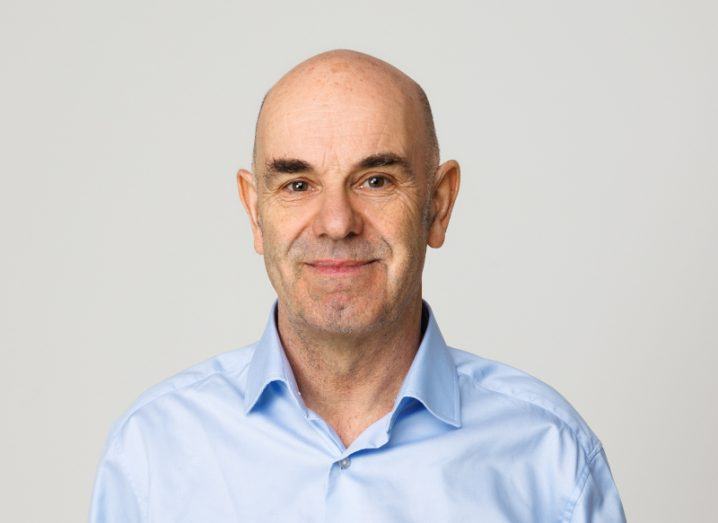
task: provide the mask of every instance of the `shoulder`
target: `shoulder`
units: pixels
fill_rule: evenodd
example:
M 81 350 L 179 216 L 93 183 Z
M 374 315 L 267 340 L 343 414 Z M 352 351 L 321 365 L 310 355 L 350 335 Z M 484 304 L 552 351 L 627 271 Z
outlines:
M 113 424 L 109 432 L 107 445 L 116 439 L 126 426 L 133 418 L 154 407 L 157 403 L 190 394 L 208 386 L 213 381 L 229 382 L 233 391 L 238 394 L 242 395 L 241 385 L 246 370 L 256 347 L 256 343 L 221 353 L 197 363 L 159 382 L 142 392 Z
M 530 374 L 506 364 L 485 358 L 457 348 L 449 347 L 449 352 L 455 362 L 460 384 L 481 395 L 483 400 L 490 399 L 531 417 L 553 425 L 560 429 L 566 429 L 572 434 L 583 450 L 585 457 L 594 454 L 602 447 L 600 441 L 576 409 L 554 388 Z

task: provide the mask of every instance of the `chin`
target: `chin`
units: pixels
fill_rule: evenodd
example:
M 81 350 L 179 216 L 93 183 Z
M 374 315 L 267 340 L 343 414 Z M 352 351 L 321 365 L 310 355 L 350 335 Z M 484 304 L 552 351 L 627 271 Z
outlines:
M 330 295 L 319 300 L 315 300 L 305 306 L 303 315 L 306 321 L 319 330 L 341 334 L 360 333 L 376 326 L 383 319 L 383 308 L 379 302 L 368 297 L 352 298 L 345 295 Z

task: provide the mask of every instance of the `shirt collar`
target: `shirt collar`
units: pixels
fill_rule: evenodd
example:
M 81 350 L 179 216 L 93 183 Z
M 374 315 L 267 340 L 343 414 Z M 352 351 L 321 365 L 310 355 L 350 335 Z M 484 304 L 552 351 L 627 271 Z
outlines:
M 423 312 L 427 317 L 427 324 L 421 342 L 396 398 L 392 420 L 396 417 L 396 410 L 403 402 L 404 398 L 415 398 L 436 418 L 455 427 L 461 427 L 460 410 L 460 395 L 455 364 L 437 324 L 432 310 L 426 301 L 423 301 Z M 247 373 L 247 387 L 244 404 L 246 414 L 253 409 L 271 382 L 284 382 L 298 406 L 306 412 L 306 407 L 301 399 L 294 375 L 281 343 L 276 326 L 277 301 L 275 300 L 263 333 L 255 348 Z

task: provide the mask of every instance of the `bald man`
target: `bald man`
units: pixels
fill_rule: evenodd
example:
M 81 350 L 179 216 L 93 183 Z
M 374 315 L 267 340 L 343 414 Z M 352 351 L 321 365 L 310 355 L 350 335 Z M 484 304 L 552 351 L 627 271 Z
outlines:
M 372 56 L 340 49 L 314 56 L 285 74 L 266 94 L 257 123 L 252 169 L 237 172 L 238 193 L 249 218 L 255 251 L 263 256 L 268 276 L 277 295 L 260 341 L 204 361 L 146 391 L 111 429 L 97 475 L 90 518 L 92 522 L 452 522 L 625 522 L 621 502 L 601 442 L 566 400 L 539 380 L 507 366 L 446 345 L 430 305 L 422 299 L 422 273 L 427 245 L 437 249 L 443 244 L 459 188 L 460 170 L 457 161 L 439 162 L 439 150 L 428 100 L 420 86 L 398 69 Z

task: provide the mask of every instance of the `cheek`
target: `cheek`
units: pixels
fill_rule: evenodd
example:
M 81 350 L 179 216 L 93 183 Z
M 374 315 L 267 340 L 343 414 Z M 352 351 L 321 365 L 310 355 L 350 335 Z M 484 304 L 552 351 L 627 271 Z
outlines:
M 268 253 L 273 259 L 278 260 L 287 257 L 287 254 L 292 244 L 301 233 L 304 228 L 304 223 L 306 220 L 301 209 L 297 208 L 285 209 L 279 206 L 266 206 L 262 218 L 262 233 L 265 252 L 265 257 Z
M 426 236 L 422 223 L 422 215 L 412 206 L 401 205 L 392 209 L 384 208 L 381 213 L 376 213 L 371 225 L 376 229 L 378 235 L 391 246 L 391 258 L 388 262 L 389 271 L 395 279 L 400 277 L 400 273 L 411 272 L 414 265 L 420 264 L 422 250 L 425 246 Z
M 275 288 L 278 286 L 285 287 L 287 281 L 291 281 L 293 278 L 291 265 L 289 267 L 289 259 L 287 252 L 291 244 L 291 239 L 286 228 L 279 227 L 274 222 L 270 223 L 265 223 L 263 229 L 263 235 L 264 261 L 267 272 Z

